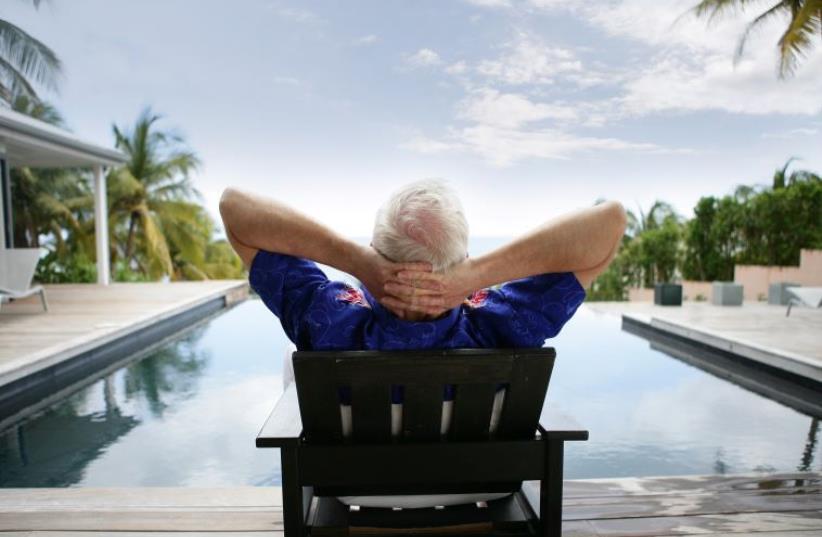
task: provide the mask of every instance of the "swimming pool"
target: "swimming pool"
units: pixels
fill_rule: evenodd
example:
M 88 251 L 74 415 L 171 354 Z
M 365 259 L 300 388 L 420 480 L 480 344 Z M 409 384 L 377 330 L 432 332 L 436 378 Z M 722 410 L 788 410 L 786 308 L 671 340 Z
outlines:
M 280 371 L 286 339 L 277 321 L 258 300 L 249 300 L 179 335 L 176 339 L 89 384 L 46 410 L 0 433 L 0 486 L 164 486 L 275 485 L 281 482 L 277 450 L 256 450 L 253 440 L 281 390 Z M 620 317 L 597 313 L 585 305 L 552 343 L 559 352 L 547 402 L 570 414 L 591 430 L 590 442 L 571 444 L 566 453 L 566 478 L 574 478 L 784 471 L 820 468 L 820 448 L 813 442 L 812 418 L 650 348 L 646 340 L 620 330 Z

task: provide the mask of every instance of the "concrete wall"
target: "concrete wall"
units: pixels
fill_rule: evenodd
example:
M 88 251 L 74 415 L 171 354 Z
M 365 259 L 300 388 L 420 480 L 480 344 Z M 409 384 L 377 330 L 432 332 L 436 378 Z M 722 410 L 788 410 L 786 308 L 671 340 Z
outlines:
M 761 294 L 767 300 L 768 287 L 770 283 L 783 282 L 791 282 L 806 286 L 822 286 L 822 250 L 800 250 L 800 267 L 790 266 L 769 266 L 739 265 L 735 267 L 734 281 L 743 285 L 745 300 L 758 300 Z
M 711 297 L 711 282 L 693 281 L 682 281 L 683 291 L 683 300 L 696 300 L 697 296 L 701 295 L 703 300 L 709 301 Z M 636 288 L 629 288 L 628 293 L 628 300 L 634 302 L 634 301 L 643 302 L 653 302 L 654 298 L 654 289 Z
M 812 250 L 802 249 L 800 255 L 800 266 L 771 266 L 739 265 L 735 266 L 734 281 L 744 286 L 744 299 L 748 301 L 767 300 L 768 289 L 769 283 L 784 282 L 790 282 L 799 284 L 803 286 L 822 286 L 822 250 Z M 712 282 L 683 281 L 683 300 L 694 300 L 698 295 L 702 295 L 705 299 L 710 300 L 712 292 Z M 653 302 L 654 289 L 630 288 L 628 296 L 629 301 Z

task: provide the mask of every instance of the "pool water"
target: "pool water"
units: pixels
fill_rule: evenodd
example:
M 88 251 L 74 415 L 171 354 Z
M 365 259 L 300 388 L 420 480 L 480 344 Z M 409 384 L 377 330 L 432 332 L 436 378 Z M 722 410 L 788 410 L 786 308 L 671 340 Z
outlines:
M 286 339 L 277 321 L 259 300 L 249 300 L 187 331 L 160 348 L 91 383 L 48 409 L 0 433 L 0 487 L 54 486 L 166 486 L 271 485 L 280 484 L 278 450 L 254 448 L 254 439 L 282 389 L 280 374 Z M 619 316 L 596 313 L 585 305 L 552 343 L 559 353 L 548 393 L 548 402 L 576 418 L 592 432 L 589 442 L 571 444 L 566 453 L 566 478 L 573 478 L 787 471 L 822 468 L 811 417 L 722 380 L 650 348 L 648 341 L 621 331 Z

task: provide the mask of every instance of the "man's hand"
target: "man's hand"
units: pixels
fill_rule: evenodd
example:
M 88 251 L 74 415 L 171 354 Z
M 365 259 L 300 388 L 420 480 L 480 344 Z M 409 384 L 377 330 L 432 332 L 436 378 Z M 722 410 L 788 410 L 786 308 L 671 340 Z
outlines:
M 437 316 L 458 306 L 471 294 L 475 291 L 474 282 L 475 278 L 472 261 L 467 258 L 444 273 L 437 273 L 408 269 L 400 271 L 395 279 L 390 279 L 384 286 L 385 296 L 380 302 L 393 311 L 398 310 L 412 311 Z
M 431 275 L 432 268 L 431 264 L 422 262 L 408 263 L 395 263 L 388 260 L 371 247 L 363 247 L 362 252 L 362 268 L 355 274 L 374 297 L 382 304 L 400 318 L 404 318 L 406 310 L 419 311 L 411 309 L 411 304 L 390 298 L 386 289 L 389 284 L 400 284 L 399 274 L 406 273 Z M 416 289 L 418 296 L 428 296 L 441 295 L 437 291 L 426 289 Z

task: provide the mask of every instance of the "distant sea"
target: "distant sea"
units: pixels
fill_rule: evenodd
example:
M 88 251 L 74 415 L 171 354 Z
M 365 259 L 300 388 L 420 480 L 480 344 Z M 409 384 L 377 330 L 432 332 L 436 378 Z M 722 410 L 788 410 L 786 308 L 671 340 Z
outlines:
M 469 256 L 476 257 L 485 254 L 506 243 L 512 239 L 511 237 L 475 237 L 469 239 Z M 358 283 L 354 279 L 342 272 L 322 264 L 322 268 L 330 279 L 346 281 L 353 284 Z M 370 237 L 355 237 L 352 239 L 361 244 L 366 245 L 370 244 Z

